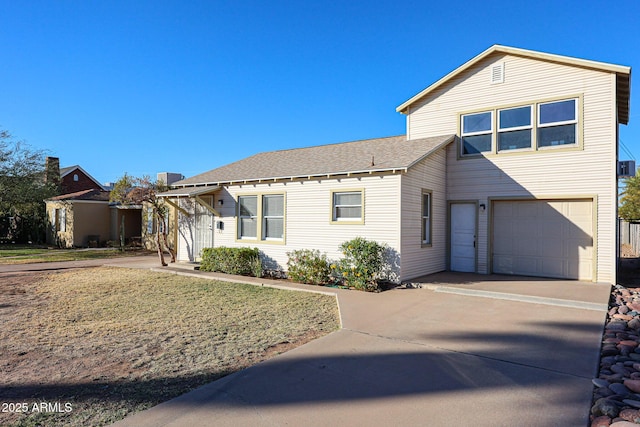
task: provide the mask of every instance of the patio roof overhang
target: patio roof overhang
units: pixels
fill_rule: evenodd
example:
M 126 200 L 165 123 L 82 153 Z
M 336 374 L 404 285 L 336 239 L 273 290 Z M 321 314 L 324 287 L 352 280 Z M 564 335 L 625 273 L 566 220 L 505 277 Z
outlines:
M 216 192 L 222 187 L 216 185 L 214 186 L 185 187 L 171 190 L 161 193 L 157 194 L 157 197 L 164 198 L 180 198 L 184 197 L 193 198 L 196 196 L 199 196 Z
M 187 187 L 170 190 L 156 195 L 157 197 L 162 198 L 170 205 L 185 215 L 189 216 L 191 214 L 170 199 L 190 198 L 194 200 L 213 214 L 219 217 L 221 216 L 219 212 L 203 199 L 200 196 L 214 193 L 220 189 L 220 186 L 206 186 L 202 187 Z

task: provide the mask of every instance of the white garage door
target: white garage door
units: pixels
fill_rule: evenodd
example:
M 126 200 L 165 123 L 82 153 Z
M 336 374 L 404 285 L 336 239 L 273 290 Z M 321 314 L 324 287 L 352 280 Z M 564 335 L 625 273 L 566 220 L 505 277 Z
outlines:
M 592 280 L 594 262 L 593 237 L 593 210 L 592 200 L 506 201 L 493 201 L 493 273 L 587 280 Z

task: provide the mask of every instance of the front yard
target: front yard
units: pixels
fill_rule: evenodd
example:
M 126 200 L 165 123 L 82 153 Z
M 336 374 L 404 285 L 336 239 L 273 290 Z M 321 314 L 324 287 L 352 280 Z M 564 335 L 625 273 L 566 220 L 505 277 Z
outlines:
M 118 249 L 107 248 L 95 249 L 50 249 L 45 247 L 29 246 L 0 245 L 0 265 L 51 262 L 72 261 L 92 259 L 110 258 L 128 256 L 137 256 L 142 254 L 151 253 L 140 248 L 121 251 Z
M 50 273 L 32 273 L 0 274 L 0 379 L 0 425 L 27 426 L 69 426 L 104 425 L 115 421 L 130 413 L 150 407 L 206 383 L 326 334 L 338 328 L 338 313 L 335 299 L 328 296 L 288 291 L 120 268 L 93 268 Z

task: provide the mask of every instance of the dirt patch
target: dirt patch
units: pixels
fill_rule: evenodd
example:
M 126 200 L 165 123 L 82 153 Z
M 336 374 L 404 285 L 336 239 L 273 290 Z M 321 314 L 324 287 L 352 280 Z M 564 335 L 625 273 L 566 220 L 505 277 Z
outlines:
M 208 382 L 266 359 L 328 333 L 339 326 L 335 299 L 327 296 L 293 292 L 126 269 L 97 268 L 47 273 L 22 273 L 0 274 L 0 370 L 0 425 L 32 425 L 63 426 L 105 425 L 122 418 L 127 414 L 153 406 Z

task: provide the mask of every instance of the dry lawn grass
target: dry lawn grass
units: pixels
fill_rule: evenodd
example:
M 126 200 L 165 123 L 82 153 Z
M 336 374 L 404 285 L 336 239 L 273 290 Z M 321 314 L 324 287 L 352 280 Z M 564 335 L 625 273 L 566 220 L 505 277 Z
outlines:
M 50 273 L 0 275 L 0 372 L 0 403 L 28 403 L 28 414 L 0 413 L 0 425 L 93 426 L 107 424 L 171 398 L 212 380 L 246 367 L 334 330 L 339 326 L 335 299 L 328 296 L 288 291 L 120 268 L 96 268 Z M 43 414 L 33 410 L 33 402 L 59 403 L 58 408 Z M 65 412 L 67 402 L 73 410 Z
M 153 253 L 152 252 L 139 248 L 122 251 L 115 249 L 55 249 L 33 248 L 18 248 L 14 249 L 10 246 L 0 247 L 0 265 L 57 262 L 110 258 L 136 256 Z

